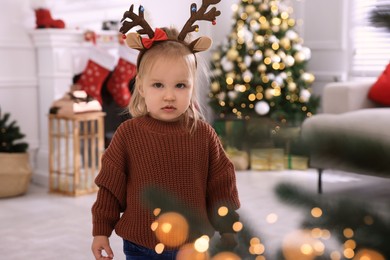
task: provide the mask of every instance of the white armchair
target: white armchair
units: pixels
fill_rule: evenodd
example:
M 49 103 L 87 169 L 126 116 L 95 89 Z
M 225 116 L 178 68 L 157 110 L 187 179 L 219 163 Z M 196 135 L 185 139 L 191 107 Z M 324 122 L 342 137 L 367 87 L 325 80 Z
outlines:
M 325 86 L 322 98 L 323 106 L 323 112 L 305 120 L 302 125 L 302 129 L 301 134 L 303 139 L 308 146 L 310 154 L 310 167 L 318 169 L 319 176 L 318 183 L 318 192 L 322 193 L 322 172 L 326 169 L 333 169 L 362 174 L 390 177 L 390 108 L 379 107 L 367 98 L 368 92 L 373 82 L 338 82 L 336 83 L 331 83 Z

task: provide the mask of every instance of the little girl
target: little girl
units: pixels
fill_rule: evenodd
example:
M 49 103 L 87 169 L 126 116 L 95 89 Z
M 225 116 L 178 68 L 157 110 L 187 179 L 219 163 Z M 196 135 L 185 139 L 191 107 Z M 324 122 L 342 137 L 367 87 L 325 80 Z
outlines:
M 234 166 L 227 157 L 213 128 L 202 119 L 196 98 L 197 59 L 194 53 L 205 50 L 210 47 L 211 41 L 203 39 L 191 44 L 182 41 L 175 30 L 163 29 L 156 29 L 155 34 L 161 35 L 147 46 L 137 34 L 128 36 L 127 43 L 130 47 L 141 50 L 138 58 L 136 84 L 129 107 L 129 111 L 133 117 L 120 125 L 102 158 L 102 167 L 95 181 L 99 188 L 97 198 L 92 208 L 93 220 L 93 237 L 92 250 L 96 259 L 112 259 L 114 255 L 109 244 L 109 238 L 113 230 L 124 240 L 124 251 L 127 260 L 134 259 L 175 259 L 181 245 L 167 246 L 164 251 L 157 253 L 155 249 L 160 242 L 151 228 L 152 223 L 158 218 L 144 203 L 143 192 L 150 187 L 156 187 L 175 197 L 187 207 L 196 218 L 200 219 L 206 234 L 212 236 L 215 230 L 221 234 L 221 243 L 234 244 L 232 224 L 239 219 L 236 211 L 240 205 L 236 185 Z M 233 217 L 227 228 L 213 218 L 218 210 L 223 205 L 229 208 Z M 193 242 L 190 237 L 184 243 Z M 103 257 L 103 250 L 108 255 Z

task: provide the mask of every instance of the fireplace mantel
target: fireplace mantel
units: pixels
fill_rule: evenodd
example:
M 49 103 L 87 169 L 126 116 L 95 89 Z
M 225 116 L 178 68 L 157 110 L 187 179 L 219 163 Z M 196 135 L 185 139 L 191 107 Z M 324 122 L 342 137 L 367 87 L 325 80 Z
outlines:
M 53 101 L 62 97 L 65 93 L 69 91 L 73 83 L 73 77 L 83 71 L 88 61 L 90 51 L 94 48 L 101 48 L 106 50 L 117 57 L 119 43 L 118 38 L 118 33 L 114 31 L 104 31 L 96 32 L 96 45 L 91 41 L 86 41 L 85 36 L 85 31 L 73 29 L 35 29 L 30 32 L 31 37 L 35 47 L 36 53 L 38 88 L 37 87 L 39 102 L 38 114 L 39 122 L 39 148 L 35 157 L 36 163 L 36 169 L 34 169 L 33 182 L 47 186 L 49 177 L 48 162 L 48 115 L 49 109 Z

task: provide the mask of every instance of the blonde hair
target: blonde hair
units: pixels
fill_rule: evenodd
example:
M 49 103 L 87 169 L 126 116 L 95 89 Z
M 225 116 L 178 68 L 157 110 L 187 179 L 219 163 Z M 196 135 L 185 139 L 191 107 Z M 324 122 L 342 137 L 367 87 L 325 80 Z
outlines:
M 182 59 L 187 66 L 189 73 L 193 76 L 194 84 L 189 107 L 184 114 L 185 121 L 190 130 L 191 134 L 195 130 L 198 120 L 203 119 L 204 117 L 198 102 L 197 84 L 197 62 L 195 54 L 193 54 L 185 44 L 177 41 L 178 32 L 174 29 L 162 28 L 167 33 L 169 40 L 156 43 L 149 49 L 139 54 L 137 68 L 137 73 L 134 90 L 128 108 L 132 117 L 138 117 L 146 115 L 148 113 L 144 98 L 140 95 L 139 90 L 140 78 L 147 74 L 153 67 L 157 59 L 169 60 L 176 59 Z

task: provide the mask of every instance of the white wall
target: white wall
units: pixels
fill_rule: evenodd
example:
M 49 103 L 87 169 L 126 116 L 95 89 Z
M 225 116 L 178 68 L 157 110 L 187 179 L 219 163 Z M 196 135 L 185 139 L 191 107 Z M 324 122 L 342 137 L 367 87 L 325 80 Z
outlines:
M 83 30 L 88 29 L 99 30 L 103 20 L 117 20 L 121 18 L 124 11 L 128 9 L 131 3 L 139 4 L 139 0 L 131 1 L 123 0 L 2 0 L 0 11 L 0 105 L 3 112 L 11 112 L 12 118 L 17 120 L 22 130 L 26 135 L 33 155 L 43 147 L 40 147 L 44 125 L 38 121 L 46 109 L 41 107 L 44 101 L 38 85 L 38 70 L 36 56 L 36 50 L 32 42 L 31 33 L 35 27 L 35 21 L 34 8 L 42 6 L 51 9 L 53 18 L 65 20 L 67 28 Z M 348 9 L 350 0 L 290 0 L 295 10 L 295 18 L 304 22 L 298 28 L 300 34 L 304 39 L 306 45 L 312 49 L 312 57 L 308 70 L 316 75 L 317 80 L 314 86 L 314 92 L 320 94 L 324 84 L 335 79 L 340 80 L 346 80 L 348 69 L 348 57 L 350 53 L 348 41 Z M 188 18 L 190 13 L 190 4 L 195 1 L 199 6 L 202 0 L 166 0 L 162 1 L 150 0 L 143 0 L 141 4 L 145 7 L 147 20 L 155 27 L 174 25 L 180 29 Z M 207 22 L 200 22 L 200 32 L 193 36 L 207 35 L 213 38 L 215 46 L 219 44 L 231 30 L 233 13 L 230 6 L 239 0 L 222 0 L 217 7 L 223 12 L 217 19 L 217 24 L 213 26 Z M 207 103 L 208 86 L 202 88 L 201 95 Z M 205 60 L 209 58 L 211 51 L 201 54 Z
M 303 23 L 301 35 L 305 41 L 304 44 L 312 50 L 312 57 L 307 68 L 316 76 L 316 80 L 313 86 L 313 92 L 316 94 L 321 94 L 325 84 L 334 81 L 344 81 L 348 79 L 349 63 L 349 58 L 351 54 L 349 28 L 349 12 L 352 0 L 306 0 L 296 2 L 296 8 L 299 9 Z
M 37 80 L 36 79 L 35 54 L 34 48 L 26 30 L 29 26 L 26 16 L 31 16 L 28 0 L 1 1 L 0 18 L 0 105 L 2 112 L 11 112 L 11 118 L 17 120 L 22 130 L 27 136 L 27 140 L 31 147 L 37 148 L 38 143 L 38 132 L 37 119 L 38 99 L 36 91 Z

